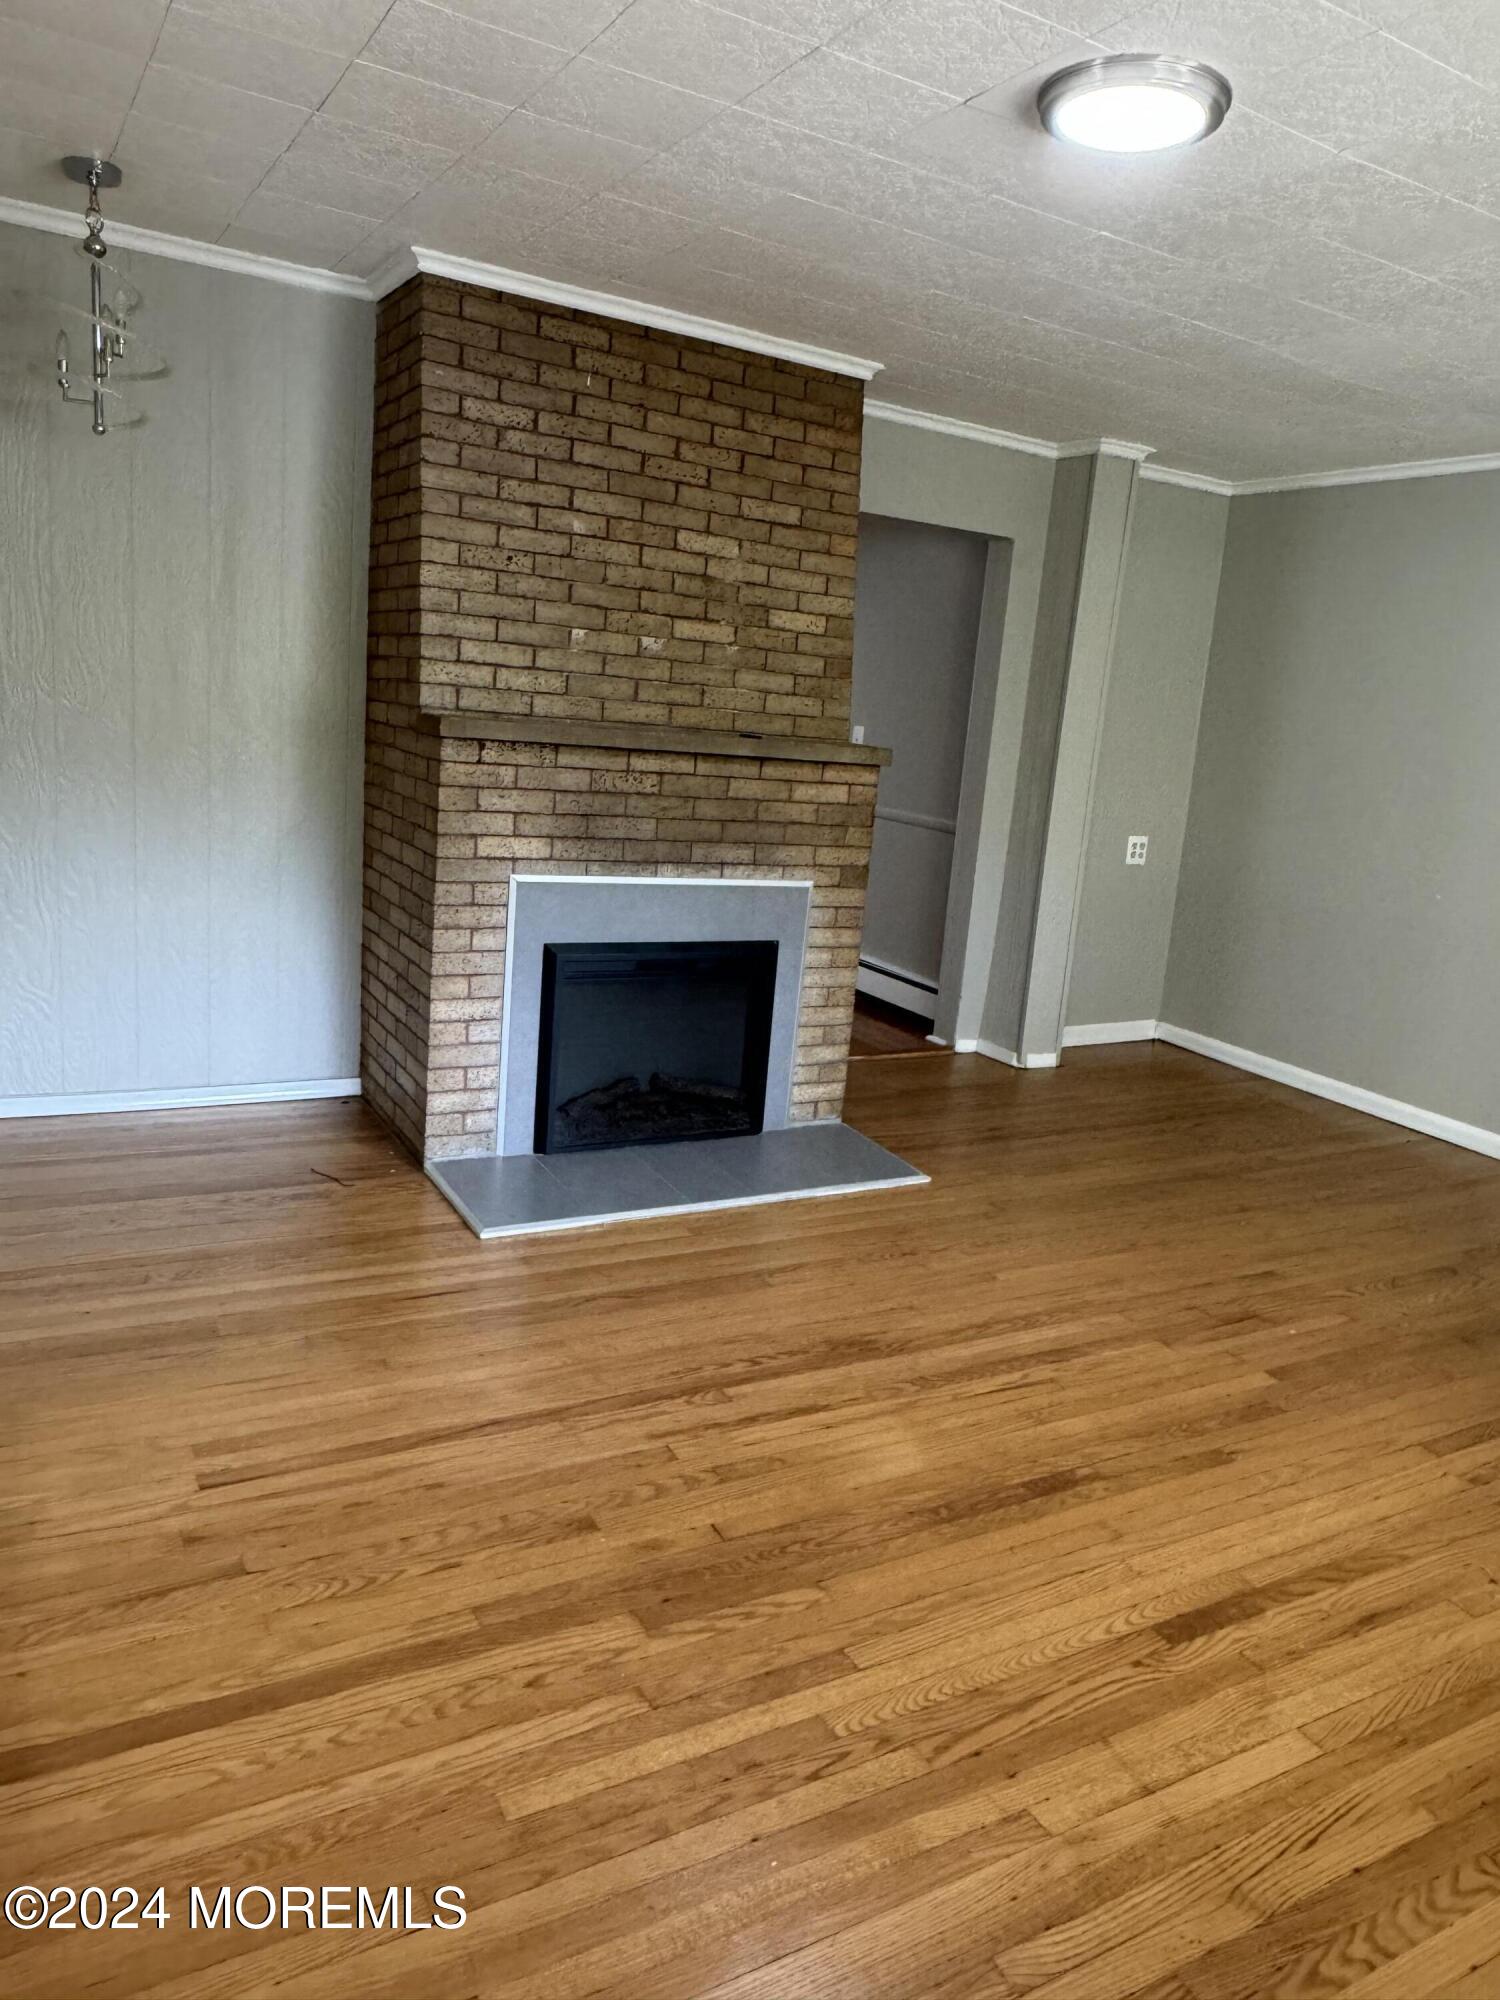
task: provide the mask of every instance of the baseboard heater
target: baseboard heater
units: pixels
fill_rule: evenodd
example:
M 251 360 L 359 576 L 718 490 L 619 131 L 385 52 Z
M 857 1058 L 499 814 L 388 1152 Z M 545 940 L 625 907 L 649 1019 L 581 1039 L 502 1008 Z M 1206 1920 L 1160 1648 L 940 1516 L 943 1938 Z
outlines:
M 938 989 L 936 983 L 879 961 L 861 956 L 858 964 L 856 982 L 857 989 L 873 998 L 903 1009 L 929 1021 L 935 1017 Z

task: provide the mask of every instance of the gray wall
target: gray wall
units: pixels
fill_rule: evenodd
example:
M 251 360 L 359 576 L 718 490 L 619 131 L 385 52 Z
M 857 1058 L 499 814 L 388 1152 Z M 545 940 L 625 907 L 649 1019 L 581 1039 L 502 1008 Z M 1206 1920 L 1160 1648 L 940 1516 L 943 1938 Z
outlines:
M 993 539 L 979 637 L 948 915 L 937 1030 L 951 1039 L 977 1038 L 993 965 L 1034 640 L 1055 463 L 1047 458 L 870 416 L 864 428 L 861 505 L 869 513 L 967 530 Z
M 361 710 L 373 309 L 360 302 L 129 252 L 119 258 L 148 300 L 141 323 L 170 358 L 171 376 L 133 392 L 149 422 L 102 439 L 91 436 L 86 409 L 60 407 L 49 378 L 58 314 L 43 296 L 86 297 L 86 270 L 69 240 L 3 225 L 0 239 L 0 895 L 0 1099 L 157 1091 L 348 1077 L 357 1071 Z
M 1170 1023 L 1489 1129 L 1500 1128 L 1500 782 L 1500 475 L 1485 473 L 1234 499 L 1231 514 L 1163 1012 Z
M 954 529 L 862 515 L 856 590 L 852 717 L 871 742 L 892 746 L 893 763 L 881 774 L 863 944 L 865 956 L 937 988 L 989 545 L 986 538 Z
M 1066 1015 L 1068 1025 L 1155 1020 L 1160 1017 L 1204 682 L 1213 630 L 1229 501 L 1223 497 L 1143 479 L 1138 484 L 1106 710 Z M 1142 868 L 1124 865 L 1127 835 L 1149 835 L 1148 863 Z

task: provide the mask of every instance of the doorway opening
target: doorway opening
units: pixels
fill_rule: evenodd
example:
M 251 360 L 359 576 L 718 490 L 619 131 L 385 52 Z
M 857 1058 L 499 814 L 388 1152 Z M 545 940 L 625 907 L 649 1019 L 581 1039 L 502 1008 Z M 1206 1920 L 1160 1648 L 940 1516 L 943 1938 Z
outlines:
M 963 939 L 951 936 L 950 907 L 968 901 L 954 896 L 964 814 L 982 785 L 984 758 L 971 758 L 971 719 L 984 675 L 975 671 L 981 641 L 997 658 L 1009 548 L 971 531 L 869 514 L 861 516 L 856 579 L 852 714 L 856 737 L 889 745 L 894 757 L 881 779 L 857 985 L 856 1052 L 873 1055 L 901 1029 L 930 1036 L 941 1013 L 952 1013 Z

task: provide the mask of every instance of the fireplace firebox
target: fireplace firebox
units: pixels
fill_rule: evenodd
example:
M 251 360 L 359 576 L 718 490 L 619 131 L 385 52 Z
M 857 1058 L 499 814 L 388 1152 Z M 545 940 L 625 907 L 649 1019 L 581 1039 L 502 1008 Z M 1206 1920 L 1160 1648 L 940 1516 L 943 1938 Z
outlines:
M 778 951 L 774 940 L 736 941 L 548 944 L 543 951 L 534 1146 L 538 1154 L 757 1134 L 763 1129 Z

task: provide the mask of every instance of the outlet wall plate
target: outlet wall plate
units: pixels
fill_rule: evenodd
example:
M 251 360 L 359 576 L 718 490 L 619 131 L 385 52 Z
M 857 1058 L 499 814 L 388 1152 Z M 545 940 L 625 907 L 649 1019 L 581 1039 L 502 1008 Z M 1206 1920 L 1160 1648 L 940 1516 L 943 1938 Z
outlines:
M 1128 835 L 1127 842 L 1126 861 L 1127 865 L 1145 865 L 1147 859 L 1149 835 Z

